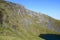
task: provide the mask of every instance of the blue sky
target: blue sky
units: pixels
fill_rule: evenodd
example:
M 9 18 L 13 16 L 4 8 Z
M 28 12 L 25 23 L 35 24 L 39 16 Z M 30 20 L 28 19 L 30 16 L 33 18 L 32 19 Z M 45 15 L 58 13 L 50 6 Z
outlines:
M 24 5 L 27 9 L 34 11 L 43 13 L 52 17 L 56 19 L 59 19 L 60 21 L 60 0 L 7 0 L 9 1 L 20 4 Z

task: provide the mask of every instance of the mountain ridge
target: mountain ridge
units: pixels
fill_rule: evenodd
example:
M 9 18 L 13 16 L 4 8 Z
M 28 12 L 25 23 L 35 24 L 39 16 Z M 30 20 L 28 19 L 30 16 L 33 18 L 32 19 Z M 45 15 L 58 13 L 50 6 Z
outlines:
M 41 34 L 60 34 L 60 21 L 53 19 L 53 18 L 46 15 L 45 14 L 37 13 L 33 11 L 27 9 L 23 6 L 21 6 L 21 5 L 10 2 L 6 1 L 0 1 L 0 37 L 1 35 L 0 40 L 2 36 L 2 40 L 7 40 L 6 39 L 8 40 L 9 39 L 10 40 L 9 36 L 10 38 L 11 36 L 11 40 L 14 40 L 16 36 L 18 38 L 16 40 L 18 39 L 19 40 L 19 39 L 24 40 L 42 40 L 44 39 L 37 37 Z M 7 37 L 4 39 L 3 39 L 5 36 L 8 36 L 8 39 L 7 38 Z

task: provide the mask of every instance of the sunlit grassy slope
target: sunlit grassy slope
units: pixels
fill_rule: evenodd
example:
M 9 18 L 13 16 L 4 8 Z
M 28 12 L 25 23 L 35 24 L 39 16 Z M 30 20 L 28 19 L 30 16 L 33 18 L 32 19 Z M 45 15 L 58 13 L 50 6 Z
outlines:
M 0 40 L 45 40 L 39 37 L 40 34 L 60 34 L 60 20 L 56 20 L 46 15 L 39 13 L 34 12 L 25 8 L 24 6 L 10 2 L 2 1 L 0 1 Z

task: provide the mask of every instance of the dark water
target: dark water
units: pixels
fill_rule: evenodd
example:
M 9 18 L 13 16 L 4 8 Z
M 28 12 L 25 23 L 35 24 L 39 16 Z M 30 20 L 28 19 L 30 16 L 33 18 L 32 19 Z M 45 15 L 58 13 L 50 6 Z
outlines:
M 44 39 L 47 40 L 60 40 L 60 35 L 54 34 L 40 34 L 39 37 Z

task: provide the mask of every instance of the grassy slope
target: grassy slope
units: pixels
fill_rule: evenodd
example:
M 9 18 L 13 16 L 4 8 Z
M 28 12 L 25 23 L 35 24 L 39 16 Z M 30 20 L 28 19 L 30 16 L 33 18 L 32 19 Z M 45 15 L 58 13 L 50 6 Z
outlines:
M 57 32 L 49 30 L 47 29 L 49 28 L 42 28 L 40 24 L 37 24 L 35 23 L 36 19 L 34 18 L 29 17 L 31 16 L 26 15 L 22 15 L 25 17 L 23 18 L 30 19 L 28 20 L 32 19 L 33 20 L 33 24 L 29 25 L 28 26 L 24 25 L 24 21 L 22 21 L 20 20 L 24 17 L 19 16 L 21 15 L 19 15 L 15 12 L 13 12 L 13 9 L 10 9 L 4 6 L 6 3 L 2 2 L 0 2 L 0 8 L 5 10 L 3 11 L 2 12 L 3 16 L 4 14 L 3 20 L 3 24 L 0 24 L 0 40 L 42 40 L 44 39 L 37 37 L 41 34 L 45 34 L 50 33 L 48 34 L 54 33 L 52 34 L 56 33 L 57 33 Z M 15 7 L 13 8 L 17 10 L 19 9 L 14 6 L 10 4 L 5 5 L 8 6 L 9 5 Z M 12 8 L 12 7 L 11 6 L 11 8 Z M 11 14 L 12 14 L 12 15 L 11 16 Z M 7 19 L 7 20 L 6 21 L 6 19 Z M 8 22 L 7 23 L 7 21 L 8 21 Z

